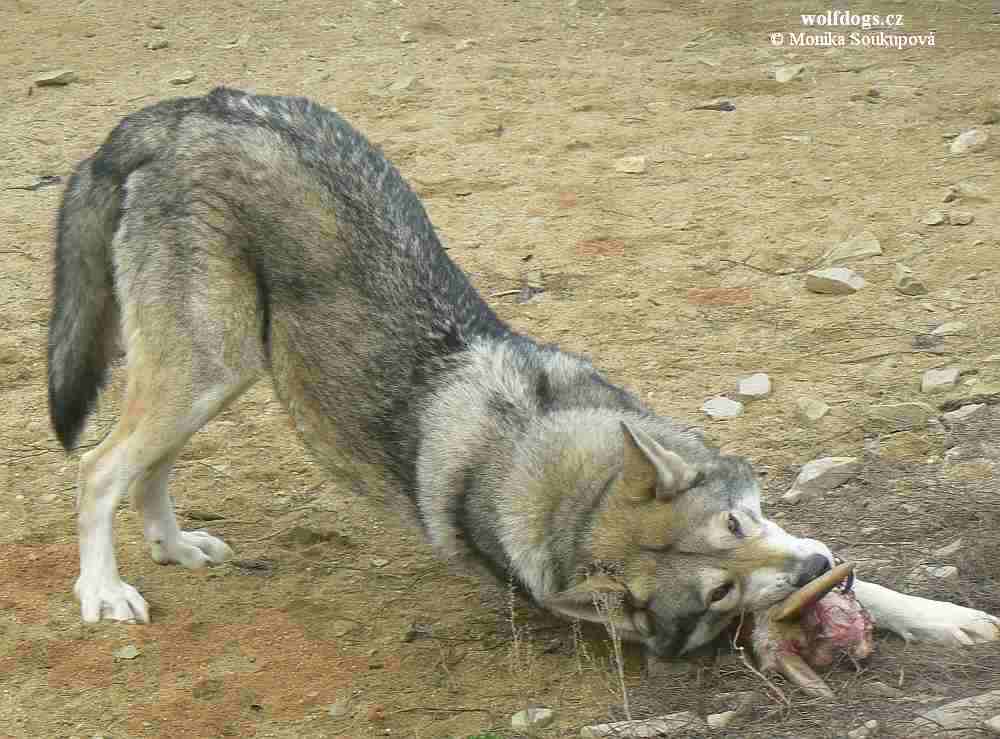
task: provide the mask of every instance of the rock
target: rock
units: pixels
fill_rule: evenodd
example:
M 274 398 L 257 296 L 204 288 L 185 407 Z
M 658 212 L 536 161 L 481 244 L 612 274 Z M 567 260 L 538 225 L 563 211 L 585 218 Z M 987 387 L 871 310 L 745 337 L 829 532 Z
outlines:
M 828 264 L 834 264 L 841 261 L 872 256 L 881 255 L 883 251 L 877 238 L 868 231 L 864 231 L 857 235 L 836 245 L 824 255 L 823 261 Z
M 949 565 L 943 566 L 921 565 L 914 574 L 917 579 L 931 579 L 951 581 L 957 581 L 959 577 L 959 572 L 957 567 Z
M 169 47 L 169 41 L 166 39 L 153 39 L 145 43 L 146 48 L 150 50 L 159 50 L 164 49 Z
M 946 736 L 943 732 L 970 728 L 1000 710 L 1000 690 L 994 690 L 983 694 L 969 698 L 952 702 L 921 714 L 915 722 L 917 728 L 931 732 L 938 737 Z
M 64 86 L 77 81 L 79 78 L 76 72 L 72 70 L 61 70 L 41 75 L 34 80 L 35 85 L 39 87 L 52 86 Z
M 945 559 L 954 555 L 960 550 L 963 544 L 963 540 L 960 538 L 949 544 L 933 551 L 932 554 L 936 559 Z
M 417 622 L 412 622 L 406 629 L 401 640 L 406 643 L 410 643 L 419 639 L 432 637 L 433 631 L 433 627 L 429 624 Z
M 995 404 L 1000 403 L 1000 382 L 981 382 L 969 385 L 963 384 L 958 386 L 938 402 L 938 407 L 943 411 L 953 411 L 965 405 L 982 403 L 989 404 Z
M 954 411 L 950 411 L 943 414 L 943 418 L 949 427 L 957 425 L 974 419 L 985 414 L 986 403 L 974 403 L 972 404 L 964 405 Z
M 991 719 L 984 721 L 982 725 L 985 730 L 995 735 L 1000 736 L 1000 714 Z
M 382 558 L 374 558 L 370 560 L 371 565 L 376 568 L 383 568 L 389 564 L 389 560 Z
M 771 391 L 771 383 L 769 377 L 766 373 L 756 373 L 738 381 L 737 396 L 742 400 L 747 401 L 769 397 Z
M 511 727 L 516 730 L 525 730 L 535 728 L 543 728 L 553 723 L 555 716 L 554 712 L 550 708 L 533 707 L 518 712 L 511 717 Z
M 333 635 L 337 637 L 343 637 L 357 630 L 360 626 L 355 622 L 346 620 L 336 619 L 330 625 L 330 630 Z
M 971 224 L 974 220 L 974 214 L 968 211 L 952 211 L 949 216 L 949 224 L 958 226 Z
M 715 730 L 726 728 L 731 725 L 738 716 L 738 711 L 734 710 L 730 710 L 719 713 L 707 715 L 706 720 L 709 728 Z
M 912 269 L 902 264 L 896 264 L 894 272 L 894 282 L 897 291 L 905 295 L 913 296 L 926 294 L 928 291 L 925 285 L 917 278 L 913 276 Z
M 940 369 L 932 369 L 928 370 L 923 374 L 921 382 L 921 392 L 928 394 L 943 392 L 951 389 L 955 387 L 958 381 L 960 373 L 959 369 L 955 367 Z
M 945 214 L 939 210 L 931 210 L 926 214 L 922 220 L 922 224 L 932 226 L 944 224 L 946 220 Z
M 123 660 L 133 660 L 141 654 L 138 648 L 130 644 L 119 649 L 114 652 L 113 655 L 116 659 Z
M 822 294 L 843 295 L 855 293 L 863 287 L 865 283 L 864 279 L 852 270 L 842 267 L 836 267 L 811 271 L 807 273 L 805 287 L 812 292 Z
M 162 30 L 166 27 L 161 20 L 157 19 L 150 19 L 147 24 L 149 28 L 156 30 Z
M 985 146 L 989 138 L 987 132 L 976 129 L 972 129 L 961 134 L 954 139 L 950 145 L 950 152 L 956 154 L 960 154 L 981 149 Z
M 890 433 L 907 430 L 919 430 L 927 427 L 929 419 L 936 416 L 935 409 L 926 403 L 918 402 L 905 402 L 901 403 L 873 406 L 869 409 L 865 426 L 866 430 L 882 433 Z
M 804 423 L 808 425 L 812 425 L 817 423 L 830 412 L 830 405 L 812 398 L 802 397 L 797 400 L 798 418 Z
M 632 156 L 630 157 L 625 157 L 616 161 L 614 167 L 616 171 L 623 173 L 636 174 L 640 174 L 646 172 L 647 161 L 645 156 Z
M 801 76 L 805 69 L 805 65 L 798 64 L 796 65 L 788 65 L 780 67 L 775 70 L 774 76 L 776 81 L 780 83 L 786 83 Z
M 968 330 L 968 326 L 965 322 L 957 321 L 953 321 L 944 323 L 936 327 L 930 333 L 936 336 L 941 336 L 956 335 L 964 333 Z
M 179 86 L 189 84 L 195 80 L 197 76 L 196 73 L 190 70 L 183 70 L 170 77 L 167 81 L 169 84 Z
M 926 434 L 909 431 L 904 431 L 887 435 L 880 440 L 879 449 L 876 455 L 888 460 L 899 461 L 910 461 L 923 460 L 934 450 L 934 446 L 926 439 Z
M 614 722 L 583 727 L 580 732 L 580 736 L 585 739 L 595 739 L 605 737 L 613 737 L 617 739 L 648 739 L 656 737 L 668 737 L 673 734 L 686 733 L 692 730 L 705 728 L 705 722 L 694 713 L 686 711 L 644 720 Z
M 861 463 L 857 457 L 827 457 L 814 460 L 803 466 L 792 487 L 782 498 L 789 502 L 795 502 L 832 489 L 846 482 L 853 477 L 860 471 Z
M 412 43 L 416 41 L 411 31 L 406 31 L 401 34 L 399 39 L 401 43 Z
M 454 49 L 456 51 L 464 51 L 469 49 L 476 45 L 478 41 L 470 38 L 461 40 L 455 44 Z
M 742 415 L 743 411 L 743 404 L 722 396 L 718 396 L 707 401 L 702 406 L 703 412 L 710 417 L 717 420 L 737 417 Z

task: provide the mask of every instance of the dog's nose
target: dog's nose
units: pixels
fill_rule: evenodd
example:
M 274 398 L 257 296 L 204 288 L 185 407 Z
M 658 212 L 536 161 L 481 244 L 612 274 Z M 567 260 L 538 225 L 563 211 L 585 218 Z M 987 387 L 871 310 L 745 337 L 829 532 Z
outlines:
M 811 554 L 804 562 L 800 574 L 795 583 L 796 587 L 801 587 L 823 574 L 832 568 L 826 556 L 819 554 Z

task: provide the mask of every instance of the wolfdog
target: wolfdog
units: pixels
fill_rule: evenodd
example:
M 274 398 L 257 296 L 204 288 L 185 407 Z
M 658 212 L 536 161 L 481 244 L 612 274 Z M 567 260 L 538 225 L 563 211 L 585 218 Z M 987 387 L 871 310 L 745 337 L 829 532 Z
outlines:
M 80 569 L 74 588 L 85 620 L 149 620 L 148 604 L 118 573 L 112 531 L 116 503 L 130 489 L 154 560 L 194 568 L 226 560 L 232 550 L 208 532 L 180 530 L 166 486 L 170 469 L 188 438 L 266 373 L 305 443 L 342 486 L 380 496 L 388 506 L 410 506 L 435 550 L 445 558 L 479 563 L 556 614 L 588 620 L 614 619 L 620 633 L 659 655 L 680 655 L 715 638 L 739 613 L 772 605 L 831 566 L 832 552 L 819 541 L 794 537 L 762 515 L 759 483 L 748 461 L 712 449 L 695 431 L 655 414 L 632 395 L 607 381 L 587 360 L 520 336 L 495 315 L 444 251 L 420 201 L 385 157 L 337 114 L 303 98 L 259 96 L 220 87 L 206 96 L 167 100 L 125 117 L 95 154 L 78 165 L 65 191 L 58 217 L 53 304 L 48 337 L 48 382 L 51 422 L 63 448 L 72 449 L 120 347 L 124 347 L 126 380 L 120 418 L 98 447 L 82 455 L 77 499 Z M 915 598 L 860 581 L 855 591 L 881 625 L 908 637 L 965 643 L 998 639 L 998 620 L 977 610 Z M 609 615 L 594 605 L 604 595 L 616 597 L 622 606 Z

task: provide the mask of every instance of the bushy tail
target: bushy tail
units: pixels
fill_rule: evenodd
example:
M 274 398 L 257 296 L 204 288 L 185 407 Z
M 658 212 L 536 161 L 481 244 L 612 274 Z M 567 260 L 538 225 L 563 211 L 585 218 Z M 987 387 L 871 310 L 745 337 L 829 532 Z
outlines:
M 95 175 L 94 157 L 82 162 L 70 180 L 64 194 L 58 218 L 53 291 L 48 340 L 48 383 L 50 420 L 59 441 L 66 450 L 72 449 L 105 379 L 118 333 L 118 309 L 114 292 L 110 245 L 118 219 L 121 194 L 115 177 Z

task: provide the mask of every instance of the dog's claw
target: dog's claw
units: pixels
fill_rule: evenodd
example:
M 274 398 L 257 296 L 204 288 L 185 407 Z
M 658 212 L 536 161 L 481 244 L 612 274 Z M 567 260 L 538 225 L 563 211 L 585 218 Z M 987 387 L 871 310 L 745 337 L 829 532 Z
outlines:
M 230 547 L 222 540 L 202 531 L 182 532 L 174 542 L 154 541 L 150 543 L 150 552 L 153 560 L 160 564 L 177 563 L 189 569 L 199 569 L 214 564 L 219 564 L 232 557 L 233 553 Z
M 90 584 L 81 577 L 77 580 L 74 591 L 81 605 L 81 614 L 84 622 L 95 623 L 103 619 L 126 622 L 150 623 L 149 614 L 147 602 L 134 587 L 122 581 L 94 584 Z

